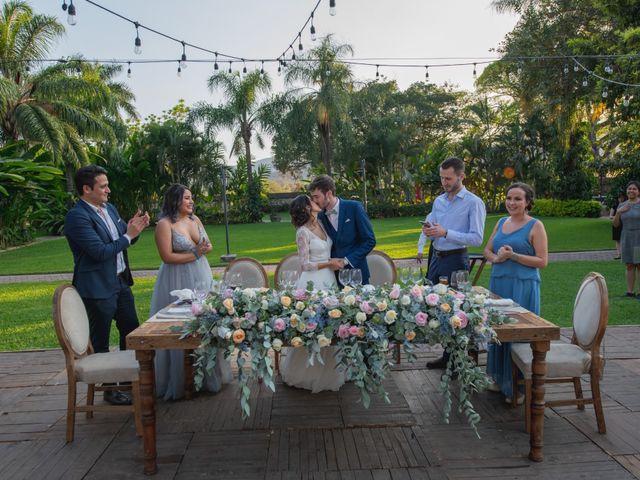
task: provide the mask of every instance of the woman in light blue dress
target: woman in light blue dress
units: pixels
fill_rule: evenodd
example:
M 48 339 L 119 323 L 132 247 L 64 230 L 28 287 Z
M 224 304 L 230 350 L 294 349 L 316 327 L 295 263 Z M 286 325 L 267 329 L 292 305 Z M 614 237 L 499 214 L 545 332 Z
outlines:
M 540 311 L 540 278 L 539 269 L 546 267 L 548 260 L 548 248 L 546 232 L 543 223 L 528 214 L 534 202 L 534 192 L 529 185 L 522 183 L 514 183 L 507 189 L 505 205 L 510 216 L 499 219 L 484 250 L 484 255 L 492 264 L 489 290 L 504 298 L 510 298 L 523 307 L 539 315 Z M 510 401 L 512 393 L 511 358 L 511 343 L 505 343 L 501 345 L 489 344 L 487 363 L 487 371 L 506 398 Z
M 183 185 L 175 184 L 170 186 L 165 194 L 161 217 L 156 226 L 155 240 L 162 261 L 155 284 L 151 301 L 150 316 L 176 300 L 169 292 L 182 289 L 195 289 L 198 284 L 211 284 L 212 279 L 211 270 L 206 257 L 212 248 L 201 221 L 193 214 L 194 204 L 191 192 Z M 156 395 L 167 400 L 176 400 L 184 397 L 184 350 L 158 350 L 155 357 Z M 229 363 L 219 354 L 213 374 L 205 376 L 204 388 L 209 391 L 217 392 L 221 389 L 221 384 L 231 382 L 232 376 Z

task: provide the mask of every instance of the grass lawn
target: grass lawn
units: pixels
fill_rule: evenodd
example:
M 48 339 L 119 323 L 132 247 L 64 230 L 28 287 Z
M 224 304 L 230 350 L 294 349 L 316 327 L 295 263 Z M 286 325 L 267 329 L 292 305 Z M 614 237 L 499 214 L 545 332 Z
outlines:
M 561 326 L 570 326 L 573 302 L 582 278 L 590 271 L 598 271 L 604 275 L 608 283 L 610 304 L 609 323 L 615 325 L 640 324 L 637 313 L 640 306 L 640 300 L 622 297 L 625 290 L 623 266 L 618 262 L 612 261 L 582 262 L 561 262 L 550 264 L 548 268 L 542 271 L 542 316 L 547 319 Z M 38 283 L 0 284 L 0 351 L 58 347 L 51 316 L 51 301 L 54 289 L 61 282 L 44 282 Z M 139 317 L 142 322 L 147 318 L 155 278 L 138 278 L 133 288 Z M 480 284 L 488 287 L 489 273 L 488 267 L 483 273 Z M 111 345 L 117 345 L 118 341 L 114 324 L 111 339 Z
M 276 264 L 285 255 L 295 251 L 295 236 L 293 228 L 289 222 L 229 225 L 230 251 L 240 256 L 250 256 L 266 264 Z M 542 218 L 548 232 L 550 252 L 614 249 L 614 244 L 611 238 L 611 222 L 605 218 Z M 41 242 L 10 251 L 0 252 L 0 275 L 39 273 L 71 272 L 73 268 L 72 258 L 67 242 L 63 239 Z M 407 258 L 415 256 L 420 229 L 417 216 L 404 218 L 372 220 L 377 240 L 376 248 L 386 252 L 393 258 Z M 132 269 L 157 269 L 160 263 L 153 237 L 153 230 L 149 229 L 142 234 L 139 240 L 128 252 Z M 215 248 L 208 257 L 211 265 L 220 265 L 220 254 L 226 253 L 224 225 L 208 225 L 206 229 Z M 487 219 L 485 231 L 485 242 L 493 229 L 500 215 L 490 215 Z M 478 247 L 470 250 L 480 252 L 482 248 Z

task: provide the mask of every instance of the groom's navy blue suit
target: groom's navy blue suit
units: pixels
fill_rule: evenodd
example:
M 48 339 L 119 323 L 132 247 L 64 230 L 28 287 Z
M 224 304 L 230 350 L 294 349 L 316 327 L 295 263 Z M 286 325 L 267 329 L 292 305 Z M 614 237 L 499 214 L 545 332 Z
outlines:
M 362 271 L 363 284 L 368 284 L 370 275 L 366 259 L 367 255 L 375 248 L 376 240 L 371 224 L 362 204 L 357 201 L 339 199 L 338 230 L 334 229 L 325 212 L 321 212 L 318 216 L 333 242 L 331 253 L 332 258 L 347 258 L 352 268 L 356 268 Z
M 127 230 L 127 223 L 121 218 L 113 205 L 107 203 L 105 208 L 120 235 L 117 241 L 113 239 L 105 223 L 91 206 L 81 199 L 70 209 L 65 218 L 64 231 L 74 258 L 74 270 L 72 283 L 83 300 L 89 317 L 91 342 L 96 352 L 104 352 L 109 350 L 109 334 L 112 319 L 115 319 L 120 335 L 120 350 L 126 349 L 125 336 L 139 326 L 133 297 L 130 287 L 133 283 L 126 250 L 130 246 L 129 241 L 124 235 Z M 122 251 L 126 269 L 117 275 L 117 255 Z

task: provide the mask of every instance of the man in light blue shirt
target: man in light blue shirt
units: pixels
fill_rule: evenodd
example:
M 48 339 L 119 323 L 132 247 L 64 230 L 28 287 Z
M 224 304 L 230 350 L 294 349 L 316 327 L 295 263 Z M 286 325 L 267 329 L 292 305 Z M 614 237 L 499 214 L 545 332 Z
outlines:
M 469 264 L 467 246 L 480 246 L 483 241 L 484 227 L 486 216 L 486 209 L 483 201 L 464 187 L 465 167 L 464 163 L 460 158 L 452 157 L 444 161 L 440 166 L 440 178 L 444 193 L 437 197 L 434 202 L 431 213 L 427 215 L 418 244 L 418 261 L 421 261 L 427 239 L 431 240 L 433 249 L 428 269 L 427 278 L 434 283 L 438 283 L 441 276 L 450 279 L 451 273 L 457 270 L 469 270 Z M 445 368 L 448 357 L 446 351 L 442 358 L 426 364 L 428 368 Z

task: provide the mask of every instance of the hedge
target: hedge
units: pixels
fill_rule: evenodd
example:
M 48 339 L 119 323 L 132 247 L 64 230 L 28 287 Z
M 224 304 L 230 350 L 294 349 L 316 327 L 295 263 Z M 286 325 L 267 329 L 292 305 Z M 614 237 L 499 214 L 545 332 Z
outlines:
M 405 217 L 426 216 L 431 210 L 431 203 L 411 204 L 399 206 L 387 204 L 373 204 L 369 203 L 367 210 L 368 216 L 371 218 L 388 218 Z
M 594 200 L 564 200 L 536 199 L 531 214 L 537 216 L 564 217 L 599 217 L 602 209 L 602 204 Z

